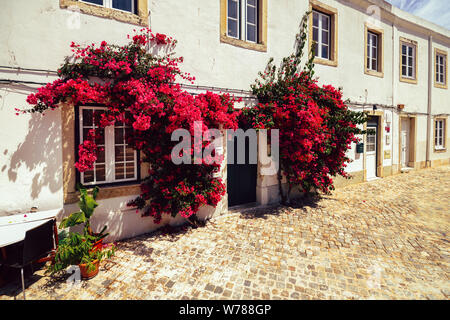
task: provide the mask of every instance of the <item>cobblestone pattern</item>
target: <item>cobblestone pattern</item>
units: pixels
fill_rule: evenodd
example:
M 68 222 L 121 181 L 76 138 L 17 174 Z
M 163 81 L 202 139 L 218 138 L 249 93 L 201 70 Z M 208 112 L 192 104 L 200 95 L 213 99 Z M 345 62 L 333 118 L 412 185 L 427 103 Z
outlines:
M 450 247 L 449 243 L 450 191 L 450 165 L 399 175 L 338 189 L 332 195 L 294 207 L 266 208 L 234 213 L 212 219 L 204 228 L 190 229 L 174 234 L 155 233 L 120 242 L 116 256 L 102 265 L 98 276 L 75 287 L 42 275 L 41 269 L 28 279 L 27 299 L 448 299 L 450 294 Z M 19 284 L 13 283 L 0 290 L 0 299 L 21 299 Z

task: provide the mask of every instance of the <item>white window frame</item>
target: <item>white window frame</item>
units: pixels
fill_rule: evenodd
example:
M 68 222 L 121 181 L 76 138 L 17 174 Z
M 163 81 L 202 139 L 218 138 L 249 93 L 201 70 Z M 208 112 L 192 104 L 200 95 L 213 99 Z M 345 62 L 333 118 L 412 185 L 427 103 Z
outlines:
M 103 0 L 103 5 L 99 5 L 88 1 L 86 0 L 79 0 L 82 2 L 97 6 L 108 8 L 115 10 L 122 11 L 120 12 L 125 12 L 129 13 L 136 14 L 135 1 L 133 0 L 128 0 L 131 1 L 131 12 L 129 11 L 124 10 L 115 8 L 113 8 L 112 3 L 113 5 L 113 0 Z
M 227 36 L 234 39 L 243 40 L 252 43 L 258 43 L 258 37 L 259 15 L 259 1 L 255 0 L 255 6 L 249 4 L 247 0 L 227 0 L 227 8 L 226 12 L 227 16 Z M 228 5 L 229 1 L 237 2 L 237 19 L 229 16 L 228 13 Z M 237 21 L 237 36 L 230 35 L 228 32 L 228 26 L 229 19 Z M 247 10 L 249 6 L 255 8 L 256 10 L 255 20 L 256 24 L 248 22 L 247 14 Z M 248 34 L 247 27 L 249 25 L 255 26 L 255 41 L 248 39 L 247 34 Z
M 443 119 L 436 119 L 435 122 L 435 149 L 437 150 L 441 150 L 445 149 L 445 136 L 444 138 L 445 132 L 445 120 Z
M 367 53 L 367 57 L 368 61 L 366 61 L 366 64 L 369 63 L 369 65 L 367 65 L 367 69 L 371 71 L 375 71 L 378 72 L 379 66 L 379 58 L 378 54 L 379 46 L 379 35 L 373 32 L 369 31 L 367 31 L 367 39 L 368 43 L 367 44 L 366 43 L 368 52 Z M 373 67 L 373 60 L 375 60 L 375 70 Z M 375 48 L 375 58 L 373 55 L 373 51 Z
M 104 128 L 105 138 L 105 181 L 96 181 L 96 175 L 94 174 L 94 181 L 85 183 L 84 180 L 84 172 L 80 172 L 80 182 L 84 185 L 99 185 L 106 184 L 127 182 L 134 181 L 138 181 L 138 172 L 137 167 L 138 165 L 137 152 L 138 151 L 134 150 L 134 174 L 133 178 L 115 179 L 115 129 L 115 125 L 111 125 Z M 80 106 L 78 111 L 79 119 L 79 140 L 81 145 L 83 142 L 83 129 L 93 128 L 92 127 L 83 125 L 83 110 L 106 110 L 106 107 L 96 106 Z M 95 163 L 94 165 L 94 171 L 95 173 Z
M 410 79 L 415 80 L 416 78 L 416 46 L 412 44 L 402 42 L 401 45 L 402 46 L 401 55 L 400 60 L 401 58 L 401 68 L 402 78 Z M 406 54 L 407 55 L 403 54 L 403 46 L 407 47 Z M 412 71 L 412 76 L 408 76 L 408 71 L 411 67 Z M 410 66 L 408 62 L 410 57 L 412 57 L 412 66 L 411 64 Z M 403 64 L 403 59 L 404 55 L 406 58 L 406 64 L 407 65 Z M 404 74 L 403 73 L 403 67 L 406 67 L 406 75 Z M 412 48 L 412 55 L 409 55 L 409 48 Z
M 442 85 L 446 85 L 447 81 L 446 76 L 446 67 L 447 63 L 446 62 L 447 56 L 443 54 L 437 53 L 436 54 L 436 76 L 435 74 L 436 79 L 436 83 Z M 439 62 L 440 58 L 442 58 L 442 64 Z M 442 72 L 441 74 L 440 69 L 442 66 Z M 440 81 L 440 80 L 442 76 L 443 81 Z
M 320 59 L 331 60 L 331 16 L 328 14 L 323 13 L 317 10 L 313 10 L 313 15 L 312 30 L 314 35 L 314 29 L 317 29 L 318 37 L 317 41 L 316 42 L 316 46 L 315 57 L 319 58 Z M 326 30 L 328 34 L 328 44 L 324 44 L 324 42 L 322 36 L 323 31 L 325 31 L 322 21 L 322 17 L 326 17 L 327 19 L 327 30 Z M 322 55 L 324 46 L 328 46 L 327 53 L 327 57 L 323 57 Z M 314 14 L 318 14 L 318 24 L 316 27 L 314 24 Z

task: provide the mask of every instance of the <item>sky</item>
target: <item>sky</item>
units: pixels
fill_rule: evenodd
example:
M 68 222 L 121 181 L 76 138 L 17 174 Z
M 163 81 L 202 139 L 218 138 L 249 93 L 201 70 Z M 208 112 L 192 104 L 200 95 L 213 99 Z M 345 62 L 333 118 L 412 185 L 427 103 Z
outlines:
M 450 30 L 450 0 L 386 0 L 386 1 L 403 10 L 439 25 L 440 25 Z

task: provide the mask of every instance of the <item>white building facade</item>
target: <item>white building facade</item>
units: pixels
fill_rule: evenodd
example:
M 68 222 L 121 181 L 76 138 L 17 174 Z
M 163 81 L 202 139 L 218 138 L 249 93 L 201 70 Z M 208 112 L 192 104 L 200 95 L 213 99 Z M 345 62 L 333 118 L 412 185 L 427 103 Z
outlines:
M 449 135 L 450 93 L 448 89 L 448 55 L 450 48 L 450 31 L 402 11 L 381 0 L 125 0 L 33 0 L 1 1 L 0 98 L 0 214 L 5 215 L 29 211 L 32 206 L 41 210 L 64 208 L 64 216 L 76 210 L 75 183 L 79 180 L 73 168 L 76 151 L 76 123 L 79 119 L 75 106 L 64 106 L 45 115 L 15 115 L 14 107 L 26 107 L 26 97 L 42 83 L 55 81 L 57 69 L 71 52 L 69 46 L 72 41 L 84 45 L 102 42 L 125 44 L 133 30 L 148 26 L 155 32 L 164 33 L 178 40 L 177 55 L 185 57 L 182 70 L 196 76 L 198 87 L 191 90 L 203 91 L 207 86 L 216 91 L 229 91 L 239 96 L 250 96 L 248 89 L 272 56 L 277 63 L 292 52 L 300 20 L 305 12 L 312 10 L 309 28 L 309 45 L 316 41 L 318 50 L 315 69 L 320 84 L 330 84 L 341 89 L 351 109 L 368 112 L 371 117 L 366 125 L 376 131 L 376 135 L 366 135 L 359 146 L 353 145 L 348 154 L 353 161 L 347 170 L 355 177 L 351 180 L 337 179 L 336 186 L 379 178 L 406 171 L 450 163 Z M 139 193 L 139 182 L 102 186 L 94 224 L 107 224 L 112 240 L 129 237 L 156 229 L 151 217 L 143 218 L 125 205 Z M 265 204 L 279 200 L 276 176 L 262 176 L 258 165 L 256 169 L 252 203 Z M 227 196 L 216 209 L 202 209 L 202 216 L 222 213 L 228 209 L 229 200 Z M 167 218 L 161 223 L 182 224 L 183 218 Z M 133 168 L 134 178 L 138 179 L 146 170 Z M 227 169 L 224 165 L 223 176 L 227 178 Z

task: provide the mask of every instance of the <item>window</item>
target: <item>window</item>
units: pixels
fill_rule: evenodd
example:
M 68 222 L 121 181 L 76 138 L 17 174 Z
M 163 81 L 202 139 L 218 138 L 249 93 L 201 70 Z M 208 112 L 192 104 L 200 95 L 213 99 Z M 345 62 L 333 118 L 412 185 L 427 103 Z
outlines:
M 384 30 L 370 26 L 366 22 L 365 27 L 365 49 L 364 70 L 365 74 L 374 76 L 383 77 L 384 76 L 383 69 L 383 48 Z
M 332 66 L 337 66 L 337 10 L 316 0 L 310 0 L 310 11 L 312 11 L 312 16 L 310 20 L 309 31 L 310 47 L 314 50 L 315 58 L 314 62 L 320 64 Z
M 321 58 L 329 60 L 330 58 L 330 23 L 331 19 L 330 16 L 317 11 L 313 11 L 313 32 L 314 50 L 315 56 Z
M 221 42 L 223 42 L 237 46 L 260 51 L 266 51 L 267 33 L 267 0 L 221 0 Z
M 438 119 L 436 120 L 435 121 L 435 150 L 445 150 L 445 131 L 446 133 L 445 126 L 446 122 L 445 119 Z
M 73 10 L 73 8 L 78 8 L 82 13 L 97 16 L 103 18 L 113 19 L 119 21 L 144 26 L 148 26 L 149 21 L 148 18 L 148 0 L 59 0 L 61 8 L 67 8 Z
M 401 39 L 400 46 L 400 80 L 404 82 L 417 83 L 417 59 L 416 55 L 417 47 L 417 42 L 405 39 Z
M 447 81 L 447 73 L 448 75 L 447 66 L 447 53 L 448 52 L 437 49 L 435 49 L 435 87 L 447 89 L 448 88 Z
M 367 37 L 368 40 L 367 45 L 367 69 L 370 70 L 374 71 L 378 71 L 378 45 L 379 47 L 378 40 L 378 35 L 374 33 L 369 31 Z
M 81 1 L 97 5 L 103 6 L 107 8 L 111 8 L 115 9 L 129 12 L 134 13 L 136 13 L 135 2 L 135 0 L 81 0 Z
M 233 38 L 240 39 L 251 42 L 257 43 L 258 37 L 257 31 L 258 25 L 258 0 L 228 0 L 227 3 L 228 8 L 227 19 L 227 30 L 228 36 Z
M 376 150 L 376 134 L 374 131 L 369 134 L 367 134 L 366 147 L 366 151 L 369 152 L 375 152 Z M 367 128 L 370 129 L 372 128 Z
M 128 146 L 126 142 L 126 138 L 131 127 L 127 126 L 121 122 L 117 122 L 112 126 L 101 128 L 98 126 L 100 115 L 105 108 L 101 107 L 84 107 L 79 107 L 79 129 L 80 144 L 87 137 L 89 130 L 95 129 L 96 133 L 96 142 L 97 146 L 103 149 L 97 153 L 97 159 L 93 169 L 80 174 L 80 182 L 85 185 L 95 185 L 119 182 L 136 181 L 138 176 L 137 164 L 138 162 L 136 149 Z

